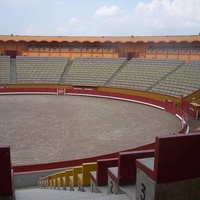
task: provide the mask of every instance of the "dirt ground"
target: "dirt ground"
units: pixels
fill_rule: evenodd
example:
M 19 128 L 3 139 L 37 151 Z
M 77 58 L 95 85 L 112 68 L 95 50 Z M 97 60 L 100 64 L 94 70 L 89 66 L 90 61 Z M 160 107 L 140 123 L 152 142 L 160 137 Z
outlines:
M 181 129 L 181 121 L 174 116 L 159 109 L 134 103 L 108 99 L 90 97 L 45 95 L 1 95 L 0 100 L 0 144 L 9 144 L 11 147 L 11 157 L 13 165 L 35 164 L 75 159 L 99 155 L 132 148 L 151 142 L 155 141 L 155 136 L 160 135 L 177 132 Z

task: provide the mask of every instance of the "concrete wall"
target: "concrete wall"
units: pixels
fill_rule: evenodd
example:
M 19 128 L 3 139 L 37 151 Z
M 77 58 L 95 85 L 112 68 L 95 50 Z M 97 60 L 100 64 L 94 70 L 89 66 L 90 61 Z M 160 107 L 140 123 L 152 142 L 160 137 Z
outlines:
M 200 199 L 200 189 L 199 191 L 200 185 L 200 178 L 191 179 L 180 181 L 179 181 L 164 183 L 159 184 L 154 181 L 146 174 L 141 170 L 137 168 L 136 194 L 136 200 L 173 200 L 195 200 Z

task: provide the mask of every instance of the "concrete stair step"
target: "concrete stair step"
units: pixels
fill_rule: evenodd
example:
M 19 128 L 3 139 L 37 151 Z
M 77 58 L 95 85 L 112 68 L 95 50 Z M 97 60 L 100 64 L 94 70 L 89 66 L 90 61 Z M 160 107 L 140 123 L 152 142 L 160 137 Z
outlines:
M 123 192 L 124 190 L 124 194 L 125 192 L 126 194 L 131 200 L 135 200 L 136 198 L 135 196 L 136 192 L 136 186 L 134 185 L 127 185 L 125 186 L 120 186 L 120 188 Z
M 37 199 L 44 200 L 61 200 L 66 199 L 75 200 L 82 199 L 80 200 L 88 199 L 107 200 L 130 200 L 128 196 L 126 194 L 120 195 L 110 195 L 102 193 L 98 193 L 82 192 L 75 191 L 61 190 L 43 189 L 36 188 L 32 189 L 24 189 L 16 190 L 15 193 L 15 200 L 39 200 Z
M 107 194 L 108 192 L 108 186 L 99 186 L 98 188 L 102 193 Z

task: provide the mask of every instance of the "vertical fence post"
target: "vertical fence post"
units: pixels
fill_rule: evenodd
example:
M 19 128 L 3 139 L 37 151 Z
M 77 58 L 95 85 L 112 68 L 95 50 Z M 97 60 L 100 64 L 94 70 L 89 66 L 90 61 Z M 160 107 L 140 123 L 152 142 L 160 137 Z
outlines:
M 11 161 L 10 150 L 10 146 L 8 145 L 0 145 L 0 198 L 3 197 L 9 197 L 13 196 L 14 191 L 13 188 L 13 181 L 12 170 Z

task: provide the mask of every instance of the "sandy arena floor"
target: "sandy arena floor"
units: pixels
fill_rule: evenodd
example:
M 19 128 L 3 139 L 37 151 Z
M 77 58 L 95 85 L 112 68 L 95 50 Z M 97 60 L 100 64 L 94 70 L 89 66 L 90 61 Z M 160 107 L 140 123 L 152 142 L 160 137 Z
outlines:
M 134 103 L 108 99 L 76 96 L 24 95 L 6 95 L 0 97 L 0 144 L 9 144 L 11 147 L 11 156 L 13 165 L 33 164 L 50 162 L 68 160 L 99 155 L 132 148 L 154 141 L 155 136 L 165 134 L 177 132 L 181 129 L 181 121 L 174 116 L 159 109 Z

